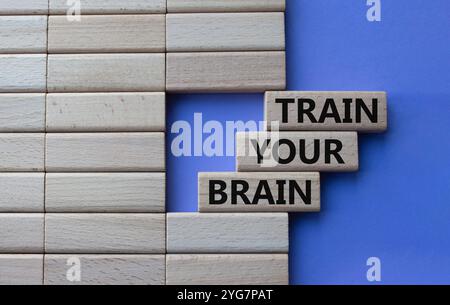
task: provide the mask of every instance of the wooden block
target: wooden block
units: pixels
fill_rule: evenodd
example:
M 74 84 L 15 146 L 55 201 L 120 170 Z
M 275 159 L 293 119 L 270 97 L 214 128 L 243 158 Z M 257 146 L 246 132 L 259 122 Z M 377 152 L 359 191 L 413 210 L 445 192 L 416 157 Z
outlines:
M 43 15 L 48 14 L 48 0 L 2 0 L 0 3 L 0 15 L 24 15 L 41 14 Z
M 289 248 L 288 227 L 288 215 L 284 213 L 273 214 L 269 213 L 253 214 L 210 214 L 188 213 L 171 213 L 167 215 L 167 253 L 182 253 L 287 253 Z
M 72 55 L 49 55 L 48 62 L 48 92 L 96 92 L 145 91 L 165 91 L 165 54 L 94 54 Z
M 47 94 L 47 131 L 52 132 L 108 132 L 113 131 L 117 132 L 122 131 L 165 131 L 165 93 L 101 93 L 57 94 Z
M 45 255 L 45 285 L 165 285 L 165 255 Z M 80 277 L 78 282 L 76 277 L 67 277 L 67 274 L 74 265 L 74 263 L 78 264 Z
M 165 15 L 103 15 L 99 16 L 83 16 L 80 22 L 72 22 L 68 20 L 66 16 L 49 16 L 49 31 L 48 35 L 49 43 L 49 53 L 106 53 L 129 52 L 165 52 Z
M 167 14 L 167 51 L 172 52 L 221 51 L 285 51 L 284 13 L 199 13 L 195 14 Z
M 165 212 L 165 173 L 75 173 L 71 174 L 65 173 L 60 174 L 54 173 L 50 173 L 46 175 L 46 212 L 78 212 L 89 213 L 93 212 L 102 213 L 113 213 Z
M 0 173 L 0 212 L 14 213 L 23 212 L 31 213 L 44 212 L 44 173 Z
M 39 54 L 32 54 L 28 55 L 0 55 L 0 71 L 1 75 L 0 80 L 0 93 L 29 92 L 37 93 L 46 91 L 46 69 L 47 55 Z
M 80 0 L 81 10 L 81 15 L 94 14 L 104 15 L 107 14 L 141 14 L 162 13 L 166 13 L 166 0 L 125 0 L 127 1 L 119 0 Z M 50 14 L 66 14 L 69 7 L 66 0 L 49 0 Z
M 29 172 L 44 171 L 44 151 L 45 139 L 44 141 L 45 134 L 41 133 L 30 134 L 24 133 L 16 134 L 8 133 L 0 134 L 0 171 L 7 172 Z
M 241 132 L 237 134 L 237 167 L 238 171 L 247 172 L 262 172 L 291 171 L 295 172 L 302 171 L 357 171 L 359 167 L 358 150 L 358 137 L 356 132 L 259 132 L 243 133 Z
M 19 254 L 17 255 L 0 255 L 0 285 L 43 285 L 43 255 L 29 255 Z
M 26 254 L 30 253 L 34 254 L 43 253 L 44 235 L 44 214 L 0 214 L 0 230 L 1 234 L 0 243 L 0 253 L 14 254 L 15 253 Z
M 2 42 L 0 45 L 0 53 L 47 53 L 47 16 L 0 16 L 0 41 Z
M 266 92 L 265 99 L 265 118 L 267 130 L 272 129 L 272 121 L 280 125 L 273 125 L 280 130 L 296 131 L 297 130 L 357 131 L 362 132 L 381 132 L 387 130 L 387 100 L 385 92 L 318 92 L 296 91 L 287 91 L 283 92 Z
M 320 211 L 320 173 L 225 173 L 199 173 L 199 212 L 316 212 Z
M 45 131 L 45 94 L 0 94 L 0 132 L 36 132 Z
M 167 91 L 176 92 L 258 92 L 270 90 L 270 88 L 279 88 L 284 91 L 286 84 L 285 52 L 205 52 L 201 53 L 167 53 Z
M 78 133 L 76 134 L 47 134 L 46 139 L 46 170 L 49 172 L 99 172 L 103 171 L 107 172 L 132 171 L 165 171 L 165 144 L 164 133 Z
M 209 255 L 189 254 L 187 255 L 167 255 L 167 264 L 166 268 L 167 272 L 167 285 L 288 285 L 289 281 L 288 254 L 251 254 Z
M 45 245 L 46 253 L 59 254 L 124 254 L 128 253 L 133 254 L 160 254 L 165 253 L 165 214 L 54 214 L 46 213 L 45 218 L 46 243 Z
M 167 0 L 167 8 L 168 12 L 241 12 L 248 11 L 252 12 L 269 11 L 269 12 L 276 11 L 285 11 L 285 0 Z

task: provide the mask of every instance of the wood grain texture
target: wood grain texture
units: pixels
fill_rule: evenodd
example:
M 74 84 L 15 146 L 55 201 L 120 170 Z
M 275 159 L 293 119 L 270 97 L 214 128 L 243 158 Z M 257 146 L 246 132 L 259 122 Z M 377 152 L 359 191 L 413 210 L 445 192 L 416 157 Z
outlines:
M 289 279 L 288 254 L 242 254 L 220 255 L 203 255 L 195 254 L 193 255 L 167 255 L 167 264 L 166 268 L 167 272 L 167 285 L 288 285 Z
M 45 245 L 46 253 L 57 254 L 145 254 L 160 254 L 165 253 L 165 214 L 55 214 L 47 213 L 45 216 L 45 226 L 46 238 Z
M 120 0 L 80 0 L 81 10 L 81 15 L 94 14 L 104 15 L 107 14 L 141 14 L 162 13 L 166 12 L 166 0 L 125 0 L 127 1 Z M 50 10 L 50 14 L 66 14 L 68 8 L 66 0 L 49 0 Z
M 203 13 L 199 14 L 167 14 L 167 52 L 227 51 L 283 51 L 285 47 L 284 13 Z
M 24 15 L 41 14 L 43 15 L 48 14 L 48 0 L 2 0 L 0 3 L 0 15 Z
M 46 92 L 46 67 L 47 55 L 41 54 L 31 54 L 29 55 L 0 55 L 0 71 L 1 75 L 0 80 L 0 93 L 30 92 L 35 93 Z
M 45 255 L 45 285 L 165 285 L 165 255 Z M 67 265 L 73 260 L 80 263 L 81 276 L 80 281 L 69 281 L 66 275 L 72 264 Z
M 21 212 L 34 213 L 44 212 L 44 173 L 0 173 L 0 212 L 15 213 Z
M 55 213 L 64 212 L 78 212 L 89 213 L 93 212 L 102 213 L 112 213 L 165 212 L 165 173 L 76 173 L 70 174 L 64 173 L 60 174 L 54 173 L 50 173 L 46 175 L 46 211 Z
M 198 190 L 199 194 L 199 201 L 198 203 L 200 212 L 316 212 L 320 211 L 320 173 L 224 173 L 200 173 L 198 178 L 199 182 Z M 296 190 L 295 187 L 299 187 L 300 191 Z M 240 194 L 244 191 L 244 195 Z
M 47 53 L 47 16 L 0 16 L 0 53 Z
M 189 213 L 167 213 L 167 252 L 172 254 L 185 253 L 287 253 L 289 248 L 288 229 L 288 215 L 284 213 L 273 214 L 271 213 L 249 214 L 211 214 Z
M 0 171 L 7 172 L 29 172 L 44 171 L 44 151 L 45 139 L 44 141 L 45 134 L 41 133 L 37 133 L 33 134 L 29 133 L 20 133 L 15 134 L 11 133 L 2 133 L 0 136 Z
M 167 91 L 172 92 L 261 92 L 269 90 L 284 90 L 286 82 L 285 52 L 205 52 L 201 53 L 167 53 Z
M 266 92 L 265 97 L 265 118 L 267 131 L 271 129 L 271 122 L 276 121 L 279 125 L 279 130 L 293 131 L 300 130 L 356 131 L 363 132 L 381 132 L 387 130 L 387 98 L 385 92 L 339 92 L 333 91 L 329 92 L 323 91 L 312 92 L 308 91 L 282 91 L 278 92 Z
M 167 8 L 168 12 L 240 12 L 248 11 L 252 12 L 269 11 L 269 12 L 276 11 L 285 11 L 285 0 L 167 0 Z
M 0 243 L 0 253 L 13 254 L 15 253 L 26 254 L 30 253 L 35 254 L 43 253 L 44 247 L 44 214 L 30 214 L 0 214 L 0 230 L 1 234 Z
M 80 93 L 78 94 L 51 94 L 47 95 L 47 131 L 52 132 L 108 132 L 112 131 L 116 132 L 123 131 L 165 131 L 165 93 Z
M 45 94 L 28 94 L 0 94 L 0 132 L 41 132 L 45 131 Z
M 101 172 L 140 171 L 161 172 L 165 170 L 165 144 L 164 133 L 77 133 L 75 134 L 47 134 L 46 139 L 46 170 L 49 172 Z
M 44 258 L 43 255 L 36 255 L 18 254 L 16 255 L 0 255 L 0 285 L 43 285 L 43 262 Z
M 106 53 L 129 52 L 165 52 L 165 15 L 97 15 L 95 16 L 83 16 L 80 22 L 72 22 L 68 20 L 66 16 L 50 16 L 48 37 L 49 43 L 48 47 L 49 53 Z
M 237 170 L 244 172 L 262 172 L 291 171 L 295 172 L 300 171 L 327 171 L 331 172 L 342 171 L 356 171 L 359 169 L 358 146 L 358 137 L 356 132 L 255 132 L 245 133 L 239 132 L 237 135 Z M 336 152 L 334 154 L 326 152 Z
M 53 55 L 49 55 L 48 62 L 48 92 L 118 92 L 122 91 L 126 92 L 133 91 L 165 91 L 165 54 L 94 54 L 70 55 L 63 54 Z

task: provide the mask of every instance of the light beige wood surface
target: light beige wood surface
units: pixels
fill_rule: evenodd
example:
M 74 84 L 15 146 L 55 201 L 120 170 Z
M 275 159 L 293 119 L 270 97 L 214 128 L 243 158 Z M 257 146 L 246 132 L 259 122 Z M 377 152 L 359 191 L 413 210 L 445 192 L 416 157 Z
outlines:
M 36 254 L 43 253 L 44 247 L 44 214 L 34 214 L 30 213 L 16 214 L 8 214 L 0 213 L 0 230 L 1 234 L 0 243 L 0 253 L 9 254 Z
M 381 132 L 387 130 L 387 100 L 385 92 L 339 92 L 333 91 L 329 92 L 325 91 L 280 91 L 278 92 L 266 92 L 265 97 L 265 118 L 267 130 L 271 129 L 271 122 L 275 121 L 279 130 L 294 131 L 302 130 L 306 131 L 311 130 L 344 131 L 375 132 Z
M 45 94 L 28 94 L 0 94 L 0 132 L 41 132 L 45 131 Z
M 112 131 L 116 132 L 121 131 L 165 131 L 165 93 L 93 93 L 65 94 L 47 94 L 47 131 L 52 132 L 108 132 Z
M 168 52 L 186 52 L 209 51 L 284 51 L 285 47 L 284 13 L 213 13 L 181 14 L 167 14 L 167 48 Z
M 45 284 L 48 285 L 165 285 L 165 255 L 45 255 Z M 78 269 L 80 277 L 78 282 L 77 273 Z M 72 276 L 67 277 L 68 272 Z
M 108 213 L 165 212 L 165 173 L 60 173 L 48 173 L 46 176 L 46 212 L 66 212 L 101 213 L 106 212 Z
M 0 285 L 43 285 L 43 255 L 37 255 L 17 254 L 9 255 L 0 255 Z
M 44 213 L 44 173 L 0 173 L 0 212 L 15 213 L 23 212 L 30 213 Z
M 57 214 L 47 213 L 45 216 L 45 230 L 46 234 L 45 245 L 46 253 L 51 254 L 160 254 L 165 253 L 165 214 Z
M 253 12 L 266 11 L 284 11 L 286 6 L 285 0 L 167 0 L 167 6 L 168 12 L 238 12 L 249 11 Z
M 165 160 L 164 133 L 73 133 L 71 134 L 47 134 L 46 139 L 46 170 L 49 172 L 102 172 L 142 171 L 161 172 L 165 170 Z
M 0 133 L 0 172 L 29 172 L 44 171 L 44 156 L 45 134 L 41 133 Z
M 358 137 L 356 132 L 251 132 L 249 133 L 237 132 L 237 170 L 241 172 L 273 172 L 280 171 L 284 172 L 313 171 L 326 171 L 330 172 L 343 171 L 356 171 L 359 169 L 358 146 Z
M 198 190 L 199 194 L 198 203 L 200 212 L 316 212 L 320 211 L 320 173 L 224 173 L 199 173 L 198 179 L 199 181 Z
M 49 55 L 48 60 L 48 91 L 53 93 L 58 92 L 118 92 L 122 91 L 126 92 L 135 91 L 165 91 L 165 54 L 161 53 L 150 54 L 130 53 L 128 54 L 78 54 L 73 55 L 65 54 Z
M 0 0 L 0 15 L 26 15 L 39 14 L 43 15 L 48 14 L 48 0 Z
M 169 254 L 167 257 L 167 284 L 170 285 L 288 285 L 289 279 L 288 254 L 260 254 L 204 255 L 195 254 L 179 255 L 173 255 Z
M 83 16 L 80 22 L 75 22 L 68 20 L 66 16 L 49 16 L 48 48 L 49 53 L 107 53 L 130 52 L 165 52 L 165 36 L 166 20 L 165 15 L 97 15 L 93 16 Z
M 10 55 L 0 55 L 0 71 L 1 75 L 0 80 L 0 93 L 10 93 L 23 92 L 38 93 L 46 91 L 46 70 L 47 54 L 14 55 L 8 54 Z
M 175 254 L 180 253 L 186 254 L 197 253 L 287 253 L 289 248 L 288 227 L 288 214 L 284 213 L 228 214 L 175 213 L 167 213 L 167 253 Z
M 286 85 L 286 77 L 285 52 L 273 51 L 275 52 L 212 52 L 190 53 L 167 53 L 167 80 L 166 87 L 168 92 L 261 92 L 269 90 L 284 90 Z
M 0 16 L 0 53 L 47 53 L 47 16 Z
M 119 0 L 80 0 L 81 15 L 92 14 L 97 14 L 101 15 L 110 14 L 141 14 L 164 13 L 166 12 L 166 0 L 125 0 L 127 1 Z M 68 9 L 67 0 L 49 0 L 50 14 L 66 14 Z

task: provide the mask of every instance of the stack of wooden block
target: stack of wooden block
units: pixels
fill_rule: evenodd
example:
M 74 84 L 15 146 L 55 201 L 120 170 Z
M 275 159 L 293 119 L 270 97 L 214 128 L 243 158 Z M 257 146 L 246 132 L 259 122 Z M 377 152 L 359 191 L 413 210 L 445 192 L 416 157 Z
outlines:
M 386 94 L 382 92 L 319 92 L 281 91 L 265 93 L 265 113 L 266 131 L 249 133 L 237 133 L 237 173 L 200 173 L 199 178 L 199 211 L 209 213 L 253 213 L 258 212 L 263 214 L 202 214 L 195 217 L 209 223 L 213 233 L 209 233 L 207 245 L 220 244 L 225 251 L 261 253 L 288 251 L 287 214 L 272 214 L 291 212 L 320 212 L 320 172 L 337 172 L 356 171 L 359 167 L 357 132 L 381 132 L 387 129 L 387 109 Z M 224 284 L 243 283 L 286 284 L 288 276 L 288 263 L 286 257 L 275 255 L 268 257 L 256 254 L 249 256 L 235 256 L 232 263 L 218 256 L 213 261 L 223 261 L 224 268 L 219 271 L 226 279 L 210 276 L 209 280 Z M 232 269 L 235 263 L 239 264 L 241 272 Z M 189 250 L 205 251 L 205 248 L 198 247 Z M 222 222 L 229 225 L 224 230 Z M 170 275 L 170 259 L 169 261 L 168 278 Z M 168 241 L 172 233 L 168 230 Z M 260 246 L 263 238 L 265 247 Z M 196 228 L 192 220 L 191 227 Z M 199 270 L 210 270 L 205 267 Z M 235 230 L 241 230 L 234 235 Z M 221 228 L 220 232 L 214 228 Z M 243 225 L 239 226 L 241 220 Z

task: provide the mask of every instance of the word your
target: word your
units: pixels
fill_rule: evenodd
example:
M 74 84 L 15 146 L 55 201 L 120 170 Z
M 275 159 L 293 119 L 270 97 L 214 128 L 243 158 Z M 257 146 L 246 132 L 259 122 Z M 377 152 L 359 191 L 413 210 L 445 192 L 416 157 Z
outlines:
M 380 22 L 381 20 L 381 0 L 367 0 L 367 6 L 370 6 L 370 8 L 368 9 L 366 17 L 369 22 Z
M 267 180 L 260 180 L 251 199 L 249 197 L 249 183 L 244 180 L 231 180 L 230 185 L 227 185 L 227 182 L 220 180 L 209 180 L 209 204 L 214 205 L 218 205 L 225 204 L 229 199 L 227 193 L 227 188 L 230 188 L 231 192 L 231 204 L 236 206 L 239 202 L 243 202 L 246 205 L 257 205 L 263 201 L 268 203 L 270 205 L 292 205 L 296 204 L 296 194 L 299 195 L 303 203 L 310 206 L 312 201 L 311 188 L 311 181 L 309 180 L 305 181 L 306 185 L 304 191 L 295 180 L 276 180 L 277 190 L 272 190 Z M 289 187 L 286 193 L 286 184 Z M 287 193 L 288 195 L 288 199 L 284 198 Z M 276 195 L 272 194 L 276 191 Z
M 381 282 L 381 262 L 380 258 L 376 257 L 370 257 L 367 261 L 367 266 L 370 267 L 367 272 L 367 280 L 370 282 Z
M 230 157 L 235 157 L 235 133 L 238 131 L 255 131 L 259 129 L 264 129 L 264 122 L 248 121 L 249 122 L 237 121 L 226 121 L 225 126 L 219 121 L 211 121 L 203 122 L 203 118 L 201 113 L 194 113 L 193 126 L 190 122 L 184 121 L 177 121 L 172 124 L 171 129 L 171 133 L 176 135 L 171 144 L 171 152 L 176 157 L 192 157 L 190 156 L 200 157 L 204 156 L 211 157 L 221 157 L 225 156 Z
M 276 104 L 281 104 L 282 108 L 282 123 L 289 123 L 289 104 L 293 104 L 297 103 L 297 123 L 303 123 L 307 121 L 316 124 L 323 124 L 328 120 L 332 120 L 336 123 L 361 123 L 363 114 L 373 123 L 378 123 L 378 99 L 372 99 L 371 108 L 370 110 L 369 108 L 364 100 L 359 98 L 355 99 L 343 99 L 339 102 L 343 104 L 343 115 L 338 109 L 336 101 L 331 98 L 327 98 L 320 111 L 320 115 L 316 116 L 314 112 L 317 106 L 316 102 L 312 99 L 299 98 L 297 101 L 292 98 L 282 98 L 274 100 Z

